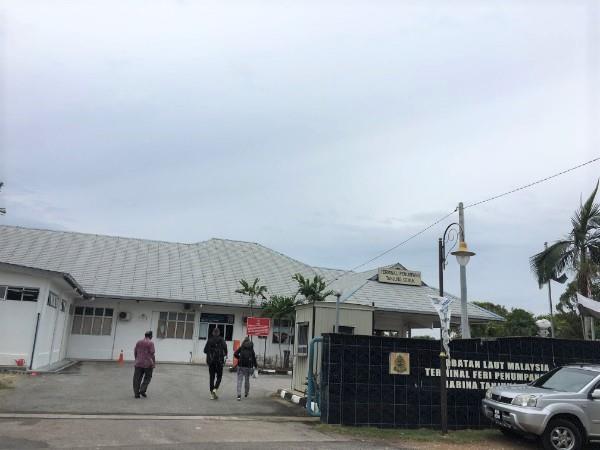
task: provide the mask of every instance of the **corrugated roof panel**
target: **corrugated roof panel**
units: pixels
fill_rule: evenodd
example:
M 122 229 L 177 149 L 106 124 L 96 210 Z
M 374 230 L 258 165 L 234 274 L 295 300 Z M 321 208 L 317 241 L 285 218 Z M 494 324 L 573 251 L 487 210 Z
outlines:
M 216 239 L 193 244 L 185 244 L 78 233 L 28 229 L 20 227 L 0 226 L 0 262 L 69 273 L 91 295 L 116 296 L 139 298 L 167 299 L 184 302 L 221 303 L 236 305 L 247 305 L 247 298 L 235 292 L 242 278 L 251 282 L 256 278 L 269 289 L 269 294 L 293 295 L 298 287 L 292 277 L 296 272 L 311 278 L 318 274 L 330 280 L 345 275 L 328 286 L 333 289 L 343 289 L 348 301 L 367 304 L 374 302 L 378 308 L 435 314 L 428 295 L 437 291 L 427 286 L 405 286 L 368 281 L 378 270 L 346 274 L 341 270 L 312 267 L 256 243 Z M 470 304 L 469 315 L 478 318 L 497 318 L 491 313 Z M 452 307 L 453 314 L 460 314 L 460 305 L 457 301 Z

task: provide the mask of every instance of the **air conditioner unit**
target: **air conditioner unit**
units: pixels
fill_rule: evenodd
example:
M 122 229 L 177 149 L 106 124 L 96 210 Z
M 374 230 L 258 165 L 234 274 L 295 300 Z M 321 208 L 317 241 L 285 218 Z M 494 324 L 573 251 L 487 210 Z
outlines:
M 131 319 L 131 314 L 130 312 L 120 311 L 118 317 L 120 321 L 130 321 Z

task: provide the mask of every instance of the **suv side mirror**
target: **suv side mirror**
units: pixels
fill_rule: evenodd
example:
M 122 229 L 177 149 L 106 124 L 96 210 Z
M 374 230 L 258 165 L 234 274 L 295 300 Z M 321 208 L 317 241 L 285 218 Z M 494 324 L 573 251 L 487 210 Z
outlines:
M 593 399 L 600 399 L 600 389 L 594 389 L 591 394 L 590 397 Z

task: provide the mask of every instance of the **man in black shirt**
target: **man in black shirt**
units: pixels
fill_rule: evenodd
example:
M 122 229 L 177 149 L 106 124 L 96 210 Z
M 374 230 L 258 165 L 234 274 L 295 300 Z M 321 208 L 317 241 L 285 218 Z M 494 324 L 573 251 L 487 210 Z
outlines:
M 211 399 L 216 400 L 218 397 L 218 389 L 222 380 L 223 368 L 228 352 L 226 342 L 220 334 L 219 329 L 215 327 L 204 348 L 204 352 L 206 355 L 206 361 L 209 368 Z

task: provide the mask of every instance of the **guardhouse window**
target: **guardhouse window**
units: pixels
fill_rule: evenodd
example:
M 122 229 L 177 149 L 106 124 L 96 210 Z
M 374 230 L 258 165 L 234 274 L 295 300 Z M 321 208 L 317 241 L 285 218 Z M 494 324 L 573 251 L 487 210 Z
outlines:
M 113 315 L 114 311 L 112 308 L 76 307 L 75 306 L 71 333 L 78 335 L 88 335 L 105 336 L 111 334 L 112 328 Z
M 308 355 L 308 346 L 309 324 L 307 323 L 298 323 L 298 355 Z
M 194 326 L 194 313 L 163 312 L 159 312 L 159 317 L 157 333 L 157 338 L 178 339 L 185 339 L 187 340 L 192 339 Z

